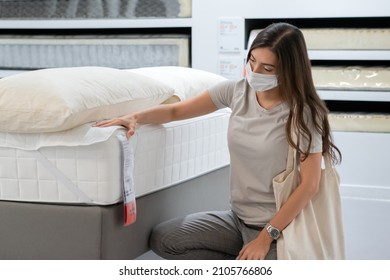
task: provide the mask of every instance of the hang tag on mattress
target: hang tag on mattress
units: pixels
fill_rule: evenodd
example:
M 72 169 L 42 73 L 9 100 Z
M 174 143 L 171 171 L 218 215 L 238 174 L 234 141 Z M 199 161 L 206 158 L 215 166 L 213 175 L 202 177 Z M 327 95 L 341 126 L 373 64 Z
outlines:
M 124 210 L 124 225 L 129 225 L 135 222 L 137 214 L 136 211 L 136 203 L 134 181 L 133 177 L 134 163 L 134 146 L 130 139 L 129 141 L 124 134 L 117 135 L 121 145 L 121 163 L 122 185 L 123 196 Z

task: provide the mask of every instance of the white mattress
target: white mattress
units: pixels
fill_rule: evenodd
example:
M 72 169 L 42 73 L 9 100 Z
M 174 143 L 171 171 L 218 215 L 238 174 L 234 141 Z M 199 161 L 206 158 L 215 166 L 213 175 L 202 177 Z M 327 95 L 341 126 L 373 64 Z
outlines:
M 67 67 L 88 66 L 92 65 L 124 69 L 155 66 L 181 66 L 185 67 L 189 66 L 189 39 L 187 35 L 168 34 L 164 35 L 133 35 L 121 36 L 107 35 L 85 36 L 46 36 L 6 35 L 0 36 L 0 68 L 9 69 L 36 69 L 60 67 Z
M 62 18 L 72 19 L 75 18 L 140 18 L 149 17 L 172 18 L 191 17 L 191 0 L 164 0 L 156 1 L 134 0 L 111 0 L 107 1 L 99 0 L 88 1 L 70 0 L 53 0 L 49 1 L 35 0 L 14 0 L 10 1 L 0 1 L 0 18 L 15 18 L 20 19 L 43 18 L 51 19 Z
M 344 113 L 341 112 L 337 113 L 333 113 L 329 114 L 329 120 L 332 131 L 348 131 L 363 132 L 367 132 L 390 133 L 390 114 L 364 113 Z
M 309 28 L 305 29 L 301 29 L 304 36 L 308 50 L 390 50 L 390 29 L 388 28 L 333 28 Z M 261 29 L 255 29 L 250 32 L 250 36 L 248 42 L 248 48 L 249 48 L 254 39 Z
M 386 91 L 390 90 L 390 67 L 364 67 L 360 66 L 340 67 L 332 66 L 334 67 L 324 67 L 314 66 L 312 69 L 313 80 L 317 89 L 327 89 L 350 90 L 365 90 Z
M 106 128 L 95 128 L 87 124 L 69 131 L 53 133 L 33 134 L 22 134 L 0 133 L 0 200 L 58 203 L 85 203 L 104 205 L 114 204 L 122 200 L 121 180 L 120 169 L 121 163 L 120 146 L 116 135 L 124 133 L 124 129 L 116 127 Z M 133 178 L 137 197 L 142 196 L 201 175 L 220 168 L 229 164 L 229 157 L 226 137 L 228 120 L 230 116 L 230 110 L 224 109 L 202 117 L 157 126 L 153 125 L 141 126 L 137 131 L 136 135 L 129 140 L 135 149 Z M 62 180 L 54 176 L 39 159 L 43 155 L 55 169 L 74 184 L 91 201 L 86 201 L 65 186 Z
M 366 28 L 324 28 L 316 29 L 301 29 L 306 41 L 307 47 L 310 50 L 390 50 L 390 29 L 382 28 L 381 29 L 375 28 L 370 29 Z

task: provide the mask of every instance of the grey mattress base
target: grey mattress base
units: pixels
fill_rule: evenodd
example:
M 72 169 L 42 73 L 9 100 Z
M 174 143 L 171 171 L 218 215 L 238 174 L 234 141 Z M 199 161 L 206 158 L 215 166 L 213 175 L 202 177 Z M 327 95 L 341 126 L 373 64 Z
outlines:
M 165 220 L 195 212 L 213 210 L 223 210 L 229 208 L 229 167 L 225 167 L 199 177 L 137 199 L 137 220 L 133 225 L 123 226 L 123 205 L 119 204 L 108 206 L 88 206 L 32 203 L 0 201 L 0 259 L 79 259 L 134 259 L 149 250 L 148 239 L 153 226 Z

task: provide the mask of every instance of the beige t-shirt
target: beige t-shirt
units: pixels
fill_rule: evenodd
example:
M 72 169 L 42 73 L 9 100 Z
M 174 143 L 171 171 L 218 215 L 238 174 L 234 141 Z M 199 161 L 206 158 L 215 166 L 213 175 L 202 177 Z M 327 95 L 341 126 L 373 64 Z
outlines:
M 286 168 L 288 149 L 288 144 L 285 131 L 285 127 L 289 112 L 289 107 L 286 102 L 269 110 L 262 108 L 257 101 L 255 92 L 244 79 L 237 81 L 225 81 L 208 89 L 211 99 L 218 108 L 228 107 L 232 109 L 228 130 L 228 142 L 230 154 L 230 165 L 231 208 L 246 224 L 257 225 L 264 225 L 273 217 L 276 211 L 274 195 L 272 185 L 272 179 Z M 311 153 L 322 152 L 322 140 L 320 135 L 312 129 L 312 140 Z M 304 142 L 300 145 L 304 147 Z

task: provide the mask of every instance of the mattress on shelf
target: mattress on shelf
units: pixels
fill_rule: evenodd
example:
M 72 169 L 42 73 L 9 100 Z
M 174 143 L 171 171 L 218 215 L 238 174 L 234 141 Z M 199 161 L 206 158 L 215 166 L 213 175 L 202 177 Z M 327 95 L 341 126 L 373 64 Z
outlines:
M 92 1 L 66 0 L 16 0 L 8 1 L 0 1 L 0 18 L 17 19 L 70 19 L 87 18 L 89 19 L 120 18 L 184 18 L 191 17 L 192 11 L 192 0 L 111 0 L 107 1 L 101 0 Z
M 366 113 L 358 113 L 360 112 L 353 113 L 333 112 L 329 114 L 329 120 L 332 131 L 346 131 L 363 132 L 367 132 L 390 133 L 390 114 Z
M 302 28 L 301 30 L 304 36 L 308 50 L 390 50 L 390 28 Z M 250 36 L 248 42 L 248 48 L 249 48 L 254 39 L 261 29 L 255 29 L 250 32 Z
M 0 36 L 0 68 L 9 69 L 36 69 L 60 67 L 95 66 L 102 66 L 123 69 L 156 66 L 189 66 L 189 37 L 186 35 L 172 34 L 164 34 L 162 35 L 108 35 L 84 36 L 78 35 L 50 36 L 4 35 Z
M 306 41 L 307 47 L 310 50 L 390 50 L 390 28 L 321 28 L 317 29 L 313 28 L 314 29 L 301 29 Z
M 99 128 L 87 124 L 69 131 L 39 134 L 22 134 L 0 133 L 0 200 L 76 204 L 83 204 L 83 200 L 66 186 L 63 180 L 53 175 L 58 171 L 69 180 L 91 200 L 90 204 L 103 205 L 110 205 L 122 201 L 121 178 L 121 150 L 117 135 L 126 133 L 124 129 L 119 127 Z M 136 197 L 140 197 L 221 168 L 229 164 L 229 159 L 226 136 L 228 120 L 231 113 L 227 108 L 202 117 L 160 125 L 147 125 L 141 126 L 130 140 L 130 145 L 135 148 L 134 159 L 134 171 L 131 175 L 134 181 Z M 53 172 L 38 159 L 43 155 L 57 171 Z
M 390 67 L 364 67 L 360 66 L 338 67 L 334 66 L 330 67 L 313 66 L 312 68 L 313 80 L 317 89 L 327 89 L 350 90 L 361 90 L 365 91 L 369 90 L 382 91 L 386 91 L 390 90 Z

